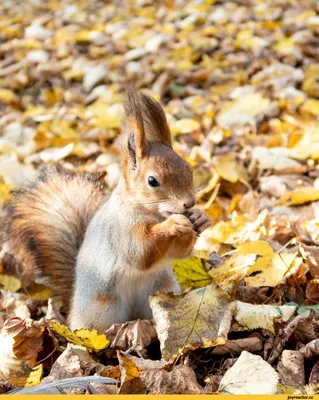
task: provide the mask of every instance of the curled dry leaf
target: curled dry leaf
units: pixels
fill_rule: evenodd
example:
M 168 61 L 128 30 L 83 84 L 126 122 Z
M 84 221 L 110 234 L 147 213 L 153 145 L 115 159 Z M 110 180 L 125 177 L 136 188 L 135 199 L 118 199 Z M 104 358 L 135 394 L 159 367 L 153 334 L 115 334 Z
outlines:
M 318 388 L 319 382 L 319 361 L 313 366 L 309 379 L 309 383 L 311 386 L 312 384 L 314 388 Z
M 277 359 L 282 352 L 284 346 L 293 334 L 296 342 L 306 343 L 312 340 L 317 339 L 319 332 L 319 326 L 318 322 L 319 318 L 315 313 L 315 311 L 310 309 L 304 313 L 297 316 L 279 331 L 273 342 L 272 350 L 271 350 L 269 355 L 267 361 L 271 364 Z
M 108 376 L 114 378 L 118 378 L 118 368 L 110 366 L 106 367 L 93 359 L 88 350 L 84 347 L 68 343 L 67 347 L 63 352 L 56 360 L 52 366 L 49 375 L 42 380 L 42 383 L 49 383 L 55 381 L 61 380 L 61 379 L 85 376 L 96 374 L 103 376 Z
M 39 384 L 42 376 L 43 369 L 41 364 L 35 368 L 38 355 L 43 343 L 45 328 L 43 323 L 34 321 L 30 319 L 23 320 L 17 317 L 12 317 L 5 322 L 0 335 L 0 376 L 2 380 L 8 380 L 16 387 L 31 386 Z
M 305 385 L 304 357 L 300 352 L 296 351 L 288 350 L 284 350 L 282 353 L 281 359 L 277 367 L 279 377 L 279 381 L 282 385 L 294 387 L 301 387 Z
M 135 321 L 130 321 L 123 324 L 114 324 L 105 332 L 106 336 L 110 342 L 110 347 L 129 352 L 134 351 L 142 357 L 146 355 L 146 348 L 153 342 L 157 339 L 157 335 L 156 331 L 152 322 L 147 320 L 137 320 Z
M 309 268 L 310 272 L 314 279 L 315 278 L 319 278 L 319 247 L 315 246 L 308 246 L 302 243 L 298 246 L 304 259 L 306 263 Z
M 276 371 L 265 361 L 260 356 L 251 354 L 244 350 L 234 365 L 226 372 L 221 381 L 219 387 L 219 391 L 222 395 L 224 393 L 235 394 L 273 394 L 277 393 L 278 375 Z
M 181 365 L 173 367 L 171 371 L 167 371 L 166 369 L 168 365 L 165 361 L 142 360 L 136 357 L 119 354 L 119 358 L 121 371 L 121 386 L 120 393 L 161 394 L 198 394 L 202 392 L 202 390 L 198 384 L 194 371 L 189 367 Z
M 231 321 L 231 311 L 229 307 L 229 297 L 225 291 L 211 285 L 190 292 L 184 295 L 180 295 L 176 296 L 172 294 L 161 293 L 156 296 L 151 296 L 150 301 L 158 337 L 160 341 L 163 359 L 168 360 L 172 359 L 180 352 L 185 352 L 191 349 L 210 347 L 219 344 L 225 343 L 230 325 Z
M 311 302 L 315 303 L 319 303 L 319 279 L 313 279 L 307 283 L 306 290 L 306 296 Z
M 250 337 L 241 339 L 233 340 L 228 340 L 225 344 L 214 347 L 211 353 L 214 355 L 238 354 L 245 350 L 249 352 L 258 352 L 262 350 L 263 344 L 262 340 L 258 337 Z
M 19 300 L 12 297 L 8 299 L 4 299 L 0 301 L 0 312 L 1 314 L 6 320 L 12 317 L 18 317 L 22 319 L 22 320 L 31 318 L 30 317 L 30 311 L 27 305 L 23 302 Z M 1 324 L 0 328 L 2 328 Z
M 298 351 L 306 358 L 311 358 L 315 357 L 319 355 L 319 339 L 314 339 L 308 343 Z

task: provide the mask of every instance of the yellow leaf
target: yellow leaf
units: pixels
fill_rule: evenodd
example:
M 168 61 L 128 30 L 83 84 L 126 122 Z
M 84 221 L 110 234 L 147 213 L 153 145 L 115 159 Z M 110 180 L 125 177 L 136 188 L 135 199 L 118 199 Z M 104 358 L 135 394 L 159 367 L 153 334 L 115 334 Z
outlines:
M 244 303 L 240 301 L 236 301 L 235 306 L 234 316 L 237 322 L 249 330 L 262 329 L 266 329 L 275 334 L 274 319 L 281 317 L 284 322 L 288 321 L 294 314 L 297 308 L 293 306 L 279 306 L 281 307 L 270 305 L 259 305 Z
M 5 104 L 10 104 L 14 103 L 17 99 L 17 97 L 13 91 L 6 89 L 4 89 L 0 88 L 0 104 L 1 102 Z
M 230 129 L 234 126 L 248 124 L 255 124 L 257 118 L 267 112 L 270 107 L 270 101 L 268 98 L 264 98 L 261 94 L 257 93 L 253 93 L 242 96 L 238 99 L 224 103 L 220 111 L 217 115 L 216 118 L 218 125 L 226 129 Z
M 124 369 L 125 373 L 125 377 L 121 379 L 122 383 L 127 382 L 134 379 L 139 377 L 140 373 L 140 370 L 136 365 L 133 360 L 127 357 L 123 354 L 119 353 L 119 356 L 120 364 Z
M 305 78 L 302 86 L 302 90 L 310 96 L 317 97 L 319 97 L 319 64 L 310 64 L 305 72 Z
M 198 288 L 203 287 L 207 285 L 212 282 L 212 278 L 206 270 L 201 260 L 197 257 L 191 257 L 190 259 L 184 260 L 175 261 L 173 264 L 173 269 L 176 276 L 183 290 L 185 290 L 190 287 L 194 287 Z
M 97 352 L 106 348 L 111 344 L 104 334 L 100 334 L 95 330 L 81 329 L 73 332 L 66 326 L 55 321 L 50 321 L 50 329 L 64 337 L 69 341 L 74 344 L 80 345 L 85 347 L 92 351 Z
M 231 153 L 230 154 L 221 156 L 216 158 L 214 163 L 214 167 L 216 171 L 220 176 L 222 178 L 230 182 L 234 183 L 238 181 L 240 177 L 239 176 L 237 169 L 237 164 L 235 158 L 235 154 Z
M 71 123 L 63 120 L 61 119 L 55 119 L 52 123 L 49 130 L 59 138 L 63 138 L 66 142 L 65 141 L 64 145 L 69 143 L 72 142 L 77 142 L 79 139 L 77 131 L 73 128 Z M 54 146 L 54 142 L 53 140 L 53 144 Z
M 101 128 L 108 129 L 120 128 L 121 122 L 119 116 L 113 115 L 104 115 L 102 116 L 98 116 L 95 121 L 94 124 L 96 126 Z
M 62 73 L 63 78 L 67 81 L 71 81 L 72 80 L 77 81 L 81 81 L 83 77 L 84 74 L 82 70 L 78 69 L 68 69 Z
M 294 42 L 291 38 L 287 37 L 281 39 L 274 45 L 274 49 L 283 55 L 288 55 L 293 53 L 294 47 Z
M 245 255 L 250 254 L 254 254 L 273 257 L 274 253 L 273 249 L 272 248 L 267 241 L 256 241 L 255 242 L 247 243 L 243 245 L 238 248 L 238 254 L 242 254 Z
M 33 282 L 29 286 L 24 289 L 22 295 L 26 295 L 26 297 L 31 298 L 37 300 L 47 300 L 50 298 L 51 292 L 50 288 L 44 285 Z
M 285 193 L 281 196 L 280 200 L 280 204 L 285 205 L 291 206 L 292 205 L 299 205 L 319 200 L 319 190 L 313 187 L 305 187 L 301 188 L 298 188 L 291 192 Z
M 32 372 L 30 372 L 29 376 L 28 376 L 24 386 L 26 387 L 30 387 L 38 385 L 42 382 L 41 381 L 43 373 L 43 364 L 40 364 L 40 365 L 33 369 Z
M 184 118 L 177 121 L 172 125 L 170 127 L 173 135 L 182 134 L 186 134 L 191 133 L 200 129 L 200 125 L 199 124 L 196 120 L 188 118 Z
M 296 387 L 279 384 L 278 387 L 278 394 L 291 395 L 295 394 L 298 390 Z
M 314 99 L 310 98 L 312 99 L 307 99 L 305 102 L 301 107 L 301 109 L 300 109 L 303 114 L 310 115 L 317 117 L 319 114 L 319 100 Z
M 0 206 L 4 204 L 10 197 L 11 186 L 6 183 L 0 181 Z
M 231 318 L 230 310 L 228 309 L 229 303 L 229 296 L 222 290 L 216 287 L 210 285 L 203 288 L 194 290 L 184 295 L 176 296 L 166 293 L 161 293 L 156 296 L 151 296 L 150 303 L 157 329 L 159 340 L 161 344 L 162 356 L 164 360 L 172 360 L 179 353 L 184 353 L 191 349 L 212 347 L 216 345 L 225 343 L 230 326 Z
M 21 287 L 21 283 L 19 279 L 13 276 L 6 275 L 0 274 L 0 284 L 3 285 L 5 291 L 6 290 L 7 290 L 11 292 L 17 292 Z
M 62 102 L 63 100 L 63 95 L 64 90 L 61 88 L 54 88 L 54 90 L 44 90 L 43 94 L 44 98 L 44 101 L 47 106 L 51 106 L 59 102 Z
M 30 106 L 24 114 L 24 117 L 27 118 L 33 118 L 41 115 L 45 115 L 47 112 L 47 111 L 44 107 L 40 106 Z
M 296 257 L 297 253 L 285 253 L 283 254 L 275 254 L 273 258 L 267 265 L 260 263 L 258 259 L 255 265 L 249 269 L 248 274 L 260 272 L 254 276 L 250 276 L 245 278 L 245 284 L 255 287 L 269 286 L 270 287 L 276 287 L 283 279 L 289 272 Z
M 209 273 L 213 280 L 214 284 L 218 285 L 231 294 L 237 283 L 247 275 L 255 271 L 261 271 L 268 266 L 271 262 L 275 254 L 271 246 L 266 241 L 253 241 L 255 242 L 246 243 L 239 247 L 236 254 L 226 260 L 224 264 L 216 268 L 212 269 Z
M 229 293 L 233 293 L 237 283 L 246 275 L 249 268 L 255 263 L 256 259 L 256 255 L 252 254 L 244 255 L 238 253 L 226 260 L 224 264 L 216 268 L 212 269 L 209 273 L 213 280 L 213 284 L 217 285 Z
M 244 215 L 237 215 L 229 221 L 226 222 L 222 221 L 218 222 L 215 226 L 212 227 L 211 234 L 211 238 L 212 242 L 234 244 L 237 239 L 238 235 L 240 235 L 241 230 L 246 227 L 249 221 Z

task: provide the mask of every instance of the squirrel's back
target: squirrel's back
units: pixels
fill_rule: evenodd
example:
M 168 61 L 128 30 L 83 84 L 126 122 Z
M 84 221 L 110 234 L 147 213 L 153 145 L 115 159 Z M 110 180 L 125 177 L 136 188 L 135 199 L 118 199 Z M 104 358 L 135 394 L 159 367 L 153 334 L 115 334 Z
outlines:
M 87 226 L 94 214 L 102 203 L 106 196 L 101 182 L 96 176 L 89 174 L 77 174 L 59 167 L 45 168 L 35 183 L 14 194 L 10 204 L 4 209 L 2 217 L 4 224 L 2 235 L 2 265 L 5 270 L 13 272 L 20 277 L 21 281 L 27 284 L 35 279 L 41 278 L 42 282 L 51 287 L 53 297 L 62 301 L 67 311 L 72 293 L 76 257 L 82 243 Z

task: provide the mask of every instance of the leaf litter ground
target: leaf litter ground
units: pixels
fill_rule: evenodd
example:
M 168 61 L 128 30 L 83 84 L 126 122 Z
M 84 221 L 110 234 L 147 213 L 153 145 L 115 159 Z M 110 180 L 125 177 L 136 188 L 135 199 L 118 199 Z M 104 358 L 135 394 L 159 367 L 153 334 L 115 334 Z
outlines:
M 1 270 L 0 392 L 27 386 L 30 392 L 118 393 L 318 393 L 319 373 L 319 231 L 318 227 L 319 181 L 319 8 L 314 1 L 270 0 L 205 1 L 125 2 L 102 3 L 95 0 L 61 2 L 50 0 L 46 2 L 3 0 L 0 6 L 0 204 L 4 204 L 13 192 L 37 176 L 40 165 L 59 163 L 72 170 L 98 173 L 109 189 L 113 189 L 119 178 L 119 156 L 112 143 L 119 133 L 123 111 L 121 103 L 123 89 L 130 83 L 150 93 L 163 104 L 174 139 L 174 149 L 192 164 L 199 207 L 206 211 L 214 224 L 199 237 L 192 259 L 174 262 L 174 269 L 185 293 L 180 296 L 159 294 L 151 298 L 155 321 L 135 321 L 113 326 L 104 334 L 83 330 L 73 333 L 68 330 L 62 315 L 52 308 L 47 288 L 38 282 L 25 285 L 16 277 Z M 0 261 L 8 252 L 0 231 Z

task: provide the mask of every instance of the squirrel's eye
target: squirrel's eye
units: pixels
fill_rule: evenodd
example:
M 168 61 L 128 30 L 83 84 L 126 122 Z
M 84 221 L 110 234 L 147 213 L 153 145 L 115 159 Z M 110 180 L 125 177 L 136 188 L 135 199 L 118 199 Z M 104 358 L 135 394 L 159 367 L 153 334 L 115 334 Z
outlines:
M 148 184 L 152 187 L 158 187 L 159 185 L 159 183 L 155 177 L 151 176 L 149 176 L 148 179 Z

